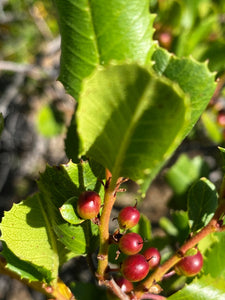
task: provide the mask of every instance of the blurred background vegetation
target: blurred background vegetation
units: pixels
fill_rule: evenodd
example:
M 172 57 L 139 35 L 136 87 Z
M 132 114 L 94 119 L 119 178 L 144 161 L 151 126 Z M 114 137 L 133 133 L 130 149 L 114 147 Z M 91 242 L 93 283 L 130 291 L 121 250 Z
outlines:
M 37 188 L 34 181 L 45 168 L 46 163 L 53 164 L 63 163 L 68 161 L 64 151 L 64 140 L 69 123 L 74 110 L 75 101 L 65 92 L 61 84 L 57 80 L 60 58 L 60 37 L 56 13 L 53 2 L 49 0 L 0 0 L 0 110 L 4 118 L 4 128 L 0 140 L 0 214 L 11 207 L 12 203 L 20 201 Z M 210 70 L 215 72 L 218 83 L 215 93 L 201 119 L 179 148 L 168 165 L 154 183 L 147 197 L 152 197 L 151 201 L 144 201 L 142 207 L 155 225 L 159 226 L 174 238 L 174 225 L 167 218 L 163 218 L 169 206 L 180 208 L 185 207 L 185 196 L 190 184 L 203 175 L 209 177 L 216 185 L 220 182 L 222 173 L 219 167 L 219 153 L 217 146 L 225 146 L 225 0 L 150 0 L 150 11 L 156 14 L 154 39 L 158 41 L 159 45 L 178 56 L 191 56 L 198 61 L 207 62 Z M 24 287 L 18 283 L 3 276 L 0 279 L 0 299 L 15 300 L 45 299 L 40 295 Z M 72 268 L 64 272 L 64 280 L 71 280 L 71 276 L 75 276 Z M 177 162 L 168 172 L 169 166 Z M 160 188 L 157 193 L 157 187 L 160 183 Z M 159 196 L 163 201 L 158 201 Z

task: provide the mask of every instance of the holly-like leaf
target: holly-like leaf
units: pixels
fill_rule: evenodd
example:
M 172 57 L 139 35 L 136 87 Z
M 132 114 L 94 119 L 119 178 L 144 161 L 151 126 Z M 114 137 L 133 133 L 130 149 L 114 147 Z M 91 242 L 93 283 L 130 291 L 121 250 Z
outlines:
M 58 167 L 47 167 L 45 172 L 41 175 L 38 183 L 40 192 L 29 198 L 19 204 L 14 204 L 10 211 L 6 212 L 1 224 L 2 237 L 1 238 L 6 244 L 8 250 L 3 252 L 5 258 L 11 271 L 15 272 L 29 280 L 33 280 L 36 278 L 41 278 L 47 282 L 58 277 L 58 267 L 67 260 L 77 255 L 86 254 L 96 249 L 98 240 L 98 226 L 90 223 L 88 220 L 79 225 L 72 225 L 62 218 L 59 208 L 71 197 L 78 197 L 80 192 L 84 190 L 94 190 L 102 194 L 103 187 L 95 176 L 90 167 L 88 162 L 82 162 L 77 165 L 70 162 L 66 165 L 62 165 Z M 21 266 L 25 260 L 25 271 Z M 50 278 L 45 274 L 51 274 Z
M 216 86 L 215 79 L 215 75 L 209 71 L 206 63 L 200 63 L 191 58 L 179 58 L 171 54 L 162 48 L 158 48 L 154 53 L 152 58 L 155 63 L 154 66 L 155 71 L 159 74 L 161 74 L 167 77 L 171 80 L 178 83 L 182 90 L 190 95 L 191 107 L 191 118 L 189 124 L 184 133 L 184 137 L 188 133 L 195 124 L 199 118 L 209 102 L 214 92 Z
M 59 258 L 57 254 L 58 250 L 57 243 L 57 239 L 55 235 L 52 231 L 48 213 L 46 210 L 40 194 L 35 194 L 35 195 L 18 204 L 14 204 L 12 208 L 9 212 L 5 212 L 1 225 L 2 239 L 7 245 L 7 246 L 19 260 L 27 261 L 33 265 L 39 266 L 50 272 L 53 279 L 56 279 L 58 274 Z M 7 252 L 6 260 L 9 254 L 8 252 Z M 32 280 L 31 276 L 30 280 Z
M 193 280 L 191 284 L 187 285 L 179 291 L 172 295 L 173 296 L 168 297 L 169 300 L 197 300 L 222 299 L 220 300 L 225 299 L 225 293 L 224 278 L 219 277 L 215 278 L 213 278 L 208 275 L 209 276 L 203 276 L 199 279 L 197 278 Z
M 213 215 L 217 207 L 218 203 L 218 199 L 217 195 L 216 188 L 210 181 L 205 178 L 202 178 L 192 186 L 189 191 L 188 196 L 188 214 L 191 225 L 191 230 L 196 231 L 204 226 L 209 222 Z
M 1 135 L 4 125 L 4 120 L 1 112 L 0 115 L 0 135 Z
M 155 175 L 159 168 L 172 153 L 179 144 L 184 131 L 187 125 L 188 117 L 188 97 L 175 85 L 164 78 L 160 78 L 149 72 L 145 69 L 135 64 L 126 64 L 122 65 L 113 65 L 103 69 L 98 69 L 84 84 L 77 112 L 78 132 L 80 136 L 81 144 L 80 154 L 86 154 L 110 170 L 115 180 L 119 177 L 128 177 L 143 185 L 142 190 L 145 191 L 149 184 L 149 182 Z
M 54 0 L 58 11 L 60 29 L 62 41 L 61 46 L 62 53 L 61 60 L 60 80 L 64 85 L 67 91 L 78 100 L 82 81 L 86 77 L 90 75 L 98 65 L 104 65 L 113 60 L 127 60 L 138 61 L 145 64 L 149 59 L 153 44 L 152 37 L 154 16 L 149 13 L 149 1 L 145 0 L 116 0 L 109 4 L 107 0 L 92 0 L 94 1 L 83 0 L 76 2 L 72 0 Z
M 11 271 L 18 275 L 22 279 L 26 279 L 31 282 L 32 281 L 36 281 L 50 283 L 52 279 L 51 272 L 50 270 L 45 269 L 44 265 L 41 267 L 33 264 L 24 260 L 19 259 L 7 246 L 5 242 L 2 241 L 3 246 L 3 250 L 0 254 L 5 258 L 7 263 L 4 267 L 6 269 Z

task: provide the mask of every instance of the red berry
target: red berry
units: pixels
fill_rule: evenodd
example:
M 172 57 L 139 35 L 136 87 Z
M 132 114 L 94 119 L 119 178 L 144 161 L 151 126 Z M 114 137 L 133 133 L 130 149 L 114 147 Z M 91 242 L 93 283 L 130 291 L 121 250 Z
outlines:
M 128 256 L 123 262 L 121 266 L 121 271 L 124 277 L 128 280 L 132 282 L 136 282 L 141 280 L 145 278 L 147 275 L 149 271 L 149 265 L 147 261 L 144 256 L 140 254 L 135 254 L 137 255 Z
M 194 276 L 200 272 L 202 268 L 203 264 L 203 259 L 202 255 L 199 250 L 196 255 L 191 256 L 187 256 L 183 258 L 176 264 L 175 269 L 175 270 L 178 275 L 184 275 L 188 277 L 190 277 Z
M 118 219 L 118 221 L 120 228 L 125 229 L 129 229 L 133 227 L 138 223 L 140 218 L 140 214 L 138 210 L 134 207 L 129 206 L 124 208 L 119 212 Z
M 152 269 L 158 266 L 160 262 L 161 258 L 161 256 L 159 252 L 156 248 L 152 247 L 151 247 L 147 249 L 143 252 L 143 256 L 145 257 L 149 264 L 150 269 Z
M 101 204 L 101 199 L 99 195 L 96 192 L 92 191 L 86 191 L 82 193 L 81 194 L 78 200 L 77 207 L 77 211 L 80 217 L 84 219 L 91 219 L 95 218 L 98 214 L 100 210 Z
M 133 284 L 125 278 L 123 277 L 119 277 L 115 279 L 115 281 L 117 284 L 121 289 L 124 293 L 128 293 L 132 291 L 133 289 Z
M 136 254 L 141 251 L 141 250 L 143 246 L 143 240 L 141 236 L 139 234 L 135 233 L 127 233 L 120 238 L 119 243 L 119 248 L 124 254 L 128 255 L 132 255 Z
M 217 116 L 217 122 L 221 127 L 225 127 L 225 110 L 221 110 L 221 112 L 220 110 Z

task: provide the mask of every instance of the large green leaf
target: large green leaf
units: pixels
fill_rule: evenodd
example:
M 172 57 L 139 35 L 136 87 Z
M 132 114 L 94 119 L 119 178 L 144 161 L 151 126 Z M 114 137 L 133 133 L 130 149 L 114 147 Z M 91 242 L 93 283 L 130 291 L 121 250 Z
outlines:
M 218 199 L 217 195 L 216 188 L 210 181 L 205 178 L 202 178 L 192 186 L 189 191 L 188 196 L 188 213 L 189 219 L 191 223 L 191 231 L 197 231 L 203 227 L 209 222 L 213 215 L 217 207 L 218 203 Z
M 128 59 L 145 63 L 149 60 L 153 42 L 152 40 L 154 16 L 150 15 L 149 10 L 149 1 L 145 0 L 115 0 L 110 3 L 106 0 L 81 0 L 77 1 L 71 0 L 54 0 L 57 8 L 62 41 L 61 46 L 62 53 L 61 58 L 61 69 L 59 78 L 64 85 L 67 91 L 78 100 L 81 84 L 83 79 L 92 73 L 96 66 L 107 64 L 112 60 L 124 60 Z
M 219 277 L 217 278 L 213 278 L 209 276 L 203 276 L 199 279 L 195 279 L 191 284 L 187 285 L 182 289 L 168 298 L 170 300 L 207 300 L 211 299 L 216 300 L 224 300 L 225 298 L 225 290 L 224 279 Z
M 191 58 L 179 58 L 162 49 L 163 48 L 158 48 L 154 53 L 152 60 L 155 61 L 154 68 L 158 74 L 161 74 L 167 77 L 171 80 L 178 83 L 182 90 L 190 95 L 191 105 L 191 117 L 189 125 L 184 132 L 184 136 L 188 133 L 195 124 L 199 118 L 209 102 L 214 92 L 216 85 L 214 80 L 215 74 L 209 72 L 208 68 L 206 63 L 200 63 Z
M 81 95 L 77 113 L 78 132 L 80 136 L 80 153 L 88 155 L 110 170 L 115 180 L 118 176 L 128 177 L 143 185 L 143 191 L 147 188 L 149 182 L 155 175 L 156 171 L 168 158 L 181 141 L 187 126 L 189 106 L 188 97 L 180 90 L 178 86 L 172 83 L 166 78 L 159 77 L 143 68 L 135 64 L 125 64 L 121 65 L 112 65 L 105 68 L 98 69 L 89 79 L 85 81 Z

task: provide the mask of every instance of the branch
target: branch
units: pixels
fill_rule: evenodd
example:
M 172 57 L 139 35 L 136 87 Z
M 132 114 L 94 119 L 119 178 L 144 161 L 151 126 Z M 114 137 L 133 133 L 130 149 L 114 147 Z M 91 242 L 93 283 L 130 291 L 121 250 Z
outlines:
M 109 224 L 111 212 L 113 206 L 116 198 L 116 196 L 114 192 L 114 188 L 110 185 L 111 178 L 111 174 L 107 169 L 106 174 L 106 180 L 105 191 L 104 204 L 102 212 L 100 219 L 99 231 L 100 241 L 100 247 L 98 255 L 99 263 L 98 262 L 97 276 L 100 281 L 104 281 L 105 279 L 105 275 L 108 265 L 108 259 L 109 237 Z
M 165 274 L 175 265 L 179 262 L 188 250 L 194 247 L 204 238 L 208 235 L 214 232 L 220 232 L 224 230 L 221 220 L 221 217 L 223 217 L 225 210 L 225 204 L 223 201 L 219 206 L 210 222 L 199 232 L 194 236 L 187 241 L 173 256 L 162 265 L 157 268 L 148 278 L 138 285 L 135 294 L 137 299 L 141 299 L 144 293 L 152 287 L 152 285 L 162 280 Z

